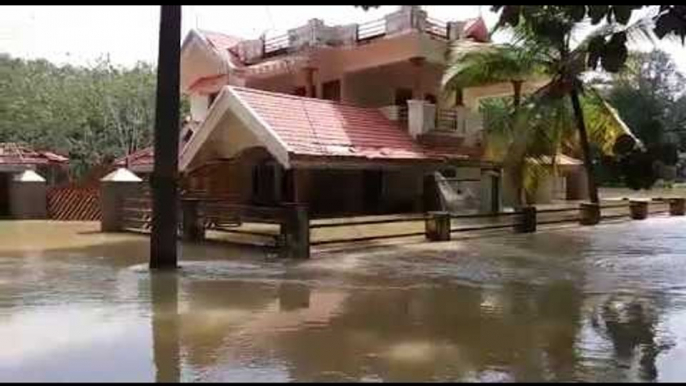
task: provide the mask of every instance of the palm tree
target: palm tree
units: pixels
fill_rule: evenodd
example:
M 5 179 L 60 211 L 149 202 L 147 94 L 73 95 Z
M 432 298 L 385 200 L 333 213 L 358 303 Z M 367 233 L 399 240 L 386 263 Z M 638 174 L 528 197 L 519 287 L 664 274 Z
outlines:
M 631 134 L 619 118 L 597 93 L 591 92 L 587 108 L 594 112 L 593 118 L 604 122 L 615 121 L 611 126 L 586 122 L 580 96 L 585 91 L 580 76 L 587 68 L 587 59 L 592 46 L 598 39 L 618 32 L 618 28 L 612 25 L 600 27 L 592 33 L 573 50 L 569 49 L 574 22 L 559 14 L 549 12 L 542 15 L 536 27 L 522 23 L 512 30 L 515 42 L 504 45 L 466 44 L 461 42 L 452 45 L 449 55 L 449 65 L 442 82 L 444 90 L 451 91 L 466 87 L 481 86 L 492 83 L 511 82 L 513 87 L 513 105 L 510 119 L 500 119 L 502 125 L 500 133 L 505 134 L 509 144 L 503 158 L 506 171 L 516 188 L 518 205 L 522 203 L 525 182 L 534 172 L 526 158 L 535 157 L 543 149 L 551 151 L 560 147 L 550 144 L 542 145 L 550 140 L 562 141 L 561 133 L 569 133 L 560 128 L 557 134 L 548 133 L 556 124 L 549 119 L 555 119 L 576 123 L 578 142 L 587 172 L 589 195 L 591 202 L 598 203 L 598 195 L 593 172 L 587 125 L 606 129 L 613 127 L 618 130 L 610 130 L 604 133 L 595 132 L 593 139 L 605 149 L 612 146 L 610 142 L 622 134 Z M 525 102 L 530 105 L 528 114 L 520 114 L 522 82 L 542 75 L 548 77 L 548 83 L 533 93 Z M 624 29 L 620 36 L 637 36 L 637 32 L 645 36 L 652 36 L 645 19 Z M 556 32 L 543 37 L 535 32 L 535 28 L 543 28 L 540 24 Z M 568 95 L 572 106 L 572 116 L 564 112 L 569 110 L 562 101 Z M 555 114 L 544 113 L 545 108 L 552 108 Z M 530 148 L 538 142 L 539 148 Z M 547 117 L 543 121 L 534 117 Z M 557 153 L 548 153 L 549 158 Z M 537 121 L 540 127 L 536 129 Z

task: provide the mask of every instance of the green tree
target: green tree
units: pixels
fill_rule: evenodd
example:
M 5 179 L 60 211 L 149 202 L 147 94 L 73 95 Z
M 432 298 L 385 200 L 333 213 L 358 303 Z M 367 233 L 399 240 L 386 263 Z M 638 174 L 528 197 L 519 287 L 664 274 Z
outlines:
M 7 141 L 25 143 L 35 148 L 52 150 L 69 156 L 73 176 L 80 177 L 93 167 L 151 145 L 154 117 L 156 81 L 156 67 L 140 62 L 131 68 L 123 68 L 113 65 L 106 57 L 99 60 L 91 67 L 65 65 L 57 66 L 45 60 L 24 60 L 0 54 L 0 141 Z M 182 103 L 181 114 L 185 116 L 188 112 L 188 103 Z

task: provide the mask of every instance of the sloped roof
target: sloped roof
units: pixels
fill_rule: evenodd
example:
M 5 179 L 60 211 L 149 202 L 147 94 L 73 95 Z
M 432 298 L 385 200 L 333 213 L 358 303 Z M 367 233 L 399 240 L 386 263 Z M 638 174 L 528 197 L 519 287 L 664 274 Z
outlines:
M 210 43 L 212 45 L 218 50 L 227 50 L 232 48 L 238 44 L 243 39 L 236 37 L 213 31 L 202 30 L 198 30 Z
M 151 167 L 154 163 L 153 150 L 152 146 L 134 152 L 128 155 L 119 158 L 114 161 L 114 165 L 118 167 L 127 167 L 126 164 L 131 169 L 138 169 L 142 167 Z
M 15 143 L 7 142 L 0 142 L 0 164 L 9 165 L 31 165 L 56 164 L 64 164 L 68 162 L 68 158 L 49 151 L 38 151 L 26 146 Z
M 375 108 L 368 108 L 319 99 L 302 97 L 234 86 L 229 86 L 275 134 L 285 145 L 289 154 L 304 156 L 353 157 L 369 159 L 417 160 L 453 158 L 469 158 L 467 154 L 428 147 L 414 140 L 399 122 L 390 120 Z

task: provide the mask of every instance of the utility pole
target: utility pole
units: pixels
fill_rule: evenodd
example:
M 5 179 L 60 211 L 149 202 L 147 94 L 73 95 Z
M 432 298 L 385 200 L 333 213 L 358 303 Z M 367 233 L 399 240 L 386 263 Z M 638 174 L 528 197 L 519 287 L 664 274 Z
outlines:
M 154 137 L 154 166 L 152 176 L 152 225 L 150 259 L 149 265 L 151 269 L 162 268 L 177 269 L 177 234 L 178 212 L 177 208 L 178 194 L 177 190 L 180 94 L 179 90 L 180 74 L 181 5 L 161 5 L 160 21 L 156 103 Z

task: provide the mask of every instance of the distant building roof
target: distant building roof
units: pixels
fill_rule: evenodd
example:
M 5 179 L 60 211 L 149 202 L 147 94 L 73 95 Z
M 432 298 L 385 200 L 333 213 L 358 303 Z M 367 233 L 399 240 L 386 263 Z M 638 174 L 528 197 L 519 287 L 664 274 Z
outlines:
M 30 166 L 52 164 L 66 164 L 70 160 L 66 157 L 49 151 L 41 151 L 35 150 L 27 146 L 9 142 L 0 142 L 0 165 L 9 166 Z

